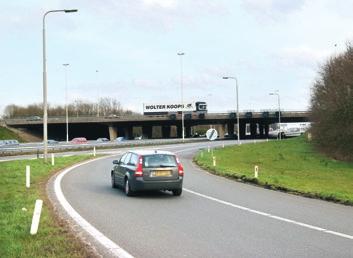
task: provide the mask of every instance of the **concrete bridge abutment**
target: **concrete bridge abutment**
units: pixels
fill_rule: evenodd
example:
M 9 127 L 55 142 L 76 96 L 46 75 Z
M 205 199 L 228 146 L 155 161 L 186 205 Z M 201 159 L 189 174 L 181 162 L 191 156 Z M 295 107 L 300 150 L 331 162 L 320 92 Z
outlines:
M 116 126 L 111 125 L 110 124 L 108 128 L 109 132 L 109 137 L 111 141 L 117 138 L 118 136 L 118 130 Z

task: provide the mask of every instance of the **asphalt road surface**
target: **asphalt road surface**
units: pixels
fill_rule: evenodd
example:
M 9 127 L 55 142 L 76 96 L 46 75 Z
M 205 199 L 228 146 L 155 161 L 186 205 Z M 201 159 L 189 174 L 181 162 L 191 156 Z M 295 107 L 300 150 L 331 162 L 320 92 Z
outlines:
M 199 148 L 207 147 L 207 142 L 172 146 L 161 146 L 160 148 L 176 152 L 181 159 L 185 169 L 184 190 L 181 197 L 175 197 L 168 192 L 143 193 L 133 197 L 126 197 L 121 189 L 112 189 L 110 183 L 110 171 L 112 167 L 112 160 L 118 157 L 99 160 L 79 167 L 63 177 L 62 184 L 63 193 L 73 208 L 94 227 L 133 256 L 138 257 L 281 257 L 353 257 L 353 208 L 345 206 L 264 189 L 209 174 L 196 167 L 192 162 L 192 157 Z

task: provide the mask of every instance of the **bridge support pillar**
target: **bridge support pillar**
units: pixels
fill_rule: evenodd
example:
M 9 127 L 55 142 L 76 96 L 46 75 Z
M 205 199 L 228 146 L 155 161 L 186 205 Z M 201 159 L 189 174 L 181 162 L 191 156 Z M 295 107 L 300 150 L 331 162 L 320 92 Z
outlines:
M 152 126 L 152 137 L 150 137 L 154 139 L 157 138 L 162 138 L 162 126 Z
M 240 134 L 240 139 L 245 139 L 246 135 L 246 124 L 244 121 L 242 124 L 241 122 L 239 126 Z
M 228 123 L 227 126 L 227 131 L 229 136 L 233 136 L 234 134 L 234 123 Z
M 124 128 L 124 135 L 125 139 L 132 139 L 133 133 L 133 128 L 132 126 L 128 126 Z
M 151 126 L 144 126 L 143 125 L 142 130 L 143 137 L 145 137 L 149 139 L 153 138 L 152 137 L 152 133 L 153 129 L 152 131 L 153 127 Z
M 177 126 L 173 125 L 172 124 L 170 131 L 170 137 L 175 138 L 179 137 L 177 135 Z
M 257 123 L 251 123 L 250 126 L 250 130 L 251 136 L 252 138 L 256 138 L 257 132 Z
M 118 134 L 118 132 L 117 127 L 113 126 L 109 126 L 109 136 L 110 140 L 113 140 L 117 138 Z
M 220 124 L 222 125 L 218 125 L 217 128 L 218 134 L 220 139 L 223 139 L 225 134 L 225 124 Z
M 171 126 L 162 126 L 162 138 L 170 138 L 171 136 Z

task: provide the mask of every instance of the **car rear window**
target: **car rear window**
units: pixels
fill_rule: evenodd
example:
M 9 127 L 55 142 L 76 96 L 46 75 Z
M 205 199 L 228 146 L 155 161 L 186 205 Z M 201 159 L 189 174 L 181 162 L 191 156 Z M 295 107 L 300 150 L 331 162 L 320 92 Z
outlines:
M 176 167 L 177 165 L 176 159 L 174 155 L 162 154 L 154 154 L 152 155 L 147 155 L 143 156 L 143 166 L 144 168 L 163 167 Z

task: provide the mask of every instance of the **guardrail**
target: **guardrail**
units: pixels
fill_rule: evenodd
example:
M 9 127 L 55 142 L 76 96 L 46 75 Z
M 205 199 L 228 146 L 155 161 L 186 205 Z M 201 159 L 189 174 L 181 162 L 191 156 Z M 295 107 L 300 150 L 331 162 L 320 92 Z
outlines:
M 148 146 L 155 145 L 161 145 L 172 144 L 185 143 L 196 142 L 209 141 L 205 138 L 190 138 L 183 140 L 178 138 L 176 139 L 161 139 L 139 140 L 128 140 L 120 142 L 95 143 L 77 144 L 70 144 L 66 145 L 58 144 L 48 145 L 48 149 L 49 153 L 52 153 L 68 151 L 82 151 L 93 150 L 94 146 L 97 149 L 114 149 L 128 147 Z M 35 154 L 40 155 L 43 151 L 43 145 L 31 146 L 22 146 L 22 143 L 20 146 L 6 147 L 0 147 L 0 156 L 11 156 L 18 155 Z

